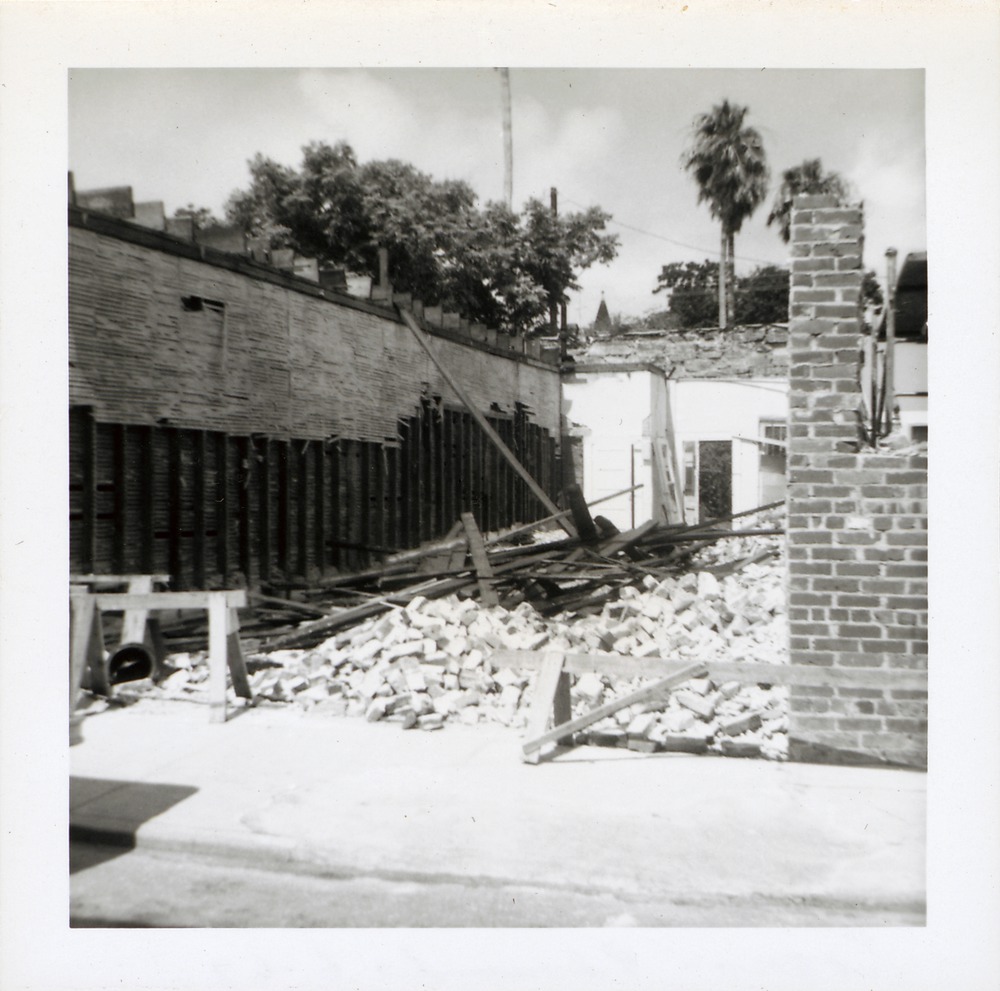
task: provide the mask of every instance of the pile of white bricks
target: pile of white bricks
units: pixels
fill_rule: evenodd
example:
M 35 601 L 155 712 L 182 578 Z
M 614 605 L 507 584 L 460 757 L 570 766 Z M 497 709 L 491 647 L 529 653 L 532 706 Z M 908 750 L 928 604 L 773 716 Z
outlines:
M 495 650 L 609 653 L 630 657 L 660 657 L 692 661 L 788 661 L 782 563 L 774 558 L 720 579 L 707 571 L 695 571 L 660 581 L 648 576 L 638 585 L 624 587 L 597 612 L 543 618 L 528 602 L 513 608 L 482 608 L 474 598 L 413 599 L 408 605 L 344 631 L 311 650 L 288 650 L 250 657 L 251 685 L 257 700 L 297 704 L 319 713 L 356 716 L 409 728 L 438 729 L 451 720 L 467 724 L 489 721 L 523 728 L 536 674 L 492 663 Z M 582 732 L 577 742 L 630 747 L 638 751 L 673 750 L 782 758 L 787 751 L 787 689 L 731 680 L 717 685 L 704 678 L 690 681 L 663 698 L 623 709 Z M 633 691 L 641 682 L 585 673 L 573 679 L 574 716 Z M 188 655 L 188 664 L 161 684 L 162 694 L 189 696 L 205 689 L 205 666 Z M 755 553 L 768 544 L 760 538 L 739 538 L 723 550 L 703 551 L 696 566 L 709 567 L 723 556 L 730 559 Z

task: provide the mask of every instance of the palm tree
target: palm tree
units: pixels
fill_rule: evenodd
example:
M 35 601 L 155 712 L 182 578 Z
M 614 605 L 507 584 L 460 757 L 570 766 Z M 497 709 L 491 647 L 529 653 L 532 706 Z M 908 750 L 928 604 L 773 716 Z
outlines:
M 776 195 L 772 209 L 767 219 L 768 227 L 773 223 L 778 224 L 778 232 L 785 243 L 790 242 L 791 214 L 794 197 L 801 194 L 820 194 L 833 195 L 843 200 L 848 194 L 848 186 L 837 172 L 824 173 L 820 159 L 804 160 L 800 165 L 786 170 L 782 173 L 782 182 Z
M 693 146 L 684 153 L 682 164 L 694 177 L 699 186 L 699 203 L 707 201 L 712 216 L 721 223 L 719 298 L 720 327 L 727 328 L 733 319 L 735 296 L 734 236 L 766 197 L 769 174 L 761 136 L 754 128 L 743 126 L 749 108 L 731 104 L 725 100 L 710 112 L 699 115 L 693 125 Z

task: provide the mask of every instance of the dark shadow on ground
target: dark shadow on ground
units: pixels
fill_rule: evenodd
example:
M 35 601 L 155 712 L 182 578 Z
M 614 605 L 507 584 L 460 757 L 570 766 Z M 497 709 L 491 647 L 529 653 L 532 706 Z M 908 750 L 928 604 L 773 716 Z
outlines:
M 145 822 L 159 815 L 194 794 L 198 789 L 190 786 L 170 784 L 156 784 L 124 780 L 100 779 L 70 776 L 70 874 L 75 873 L 119 856 L 135 848 L 135 831 Z M 106 828 L 73 824 L 74 813 L 91 811 L 98 809 L 112 813 L 117 825 Z

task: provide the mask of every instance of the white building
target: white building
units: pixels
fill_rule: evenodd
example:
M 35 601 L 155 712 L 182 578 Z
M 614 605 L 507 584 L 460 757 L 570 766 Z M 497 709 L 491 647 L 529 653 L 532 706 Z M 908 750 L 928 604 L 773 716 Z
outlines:
M 620 528 L 626 529 L 650 519 L 693 522 L 743 512 L 785 498 L 785 445 L 788 388 L 785 349 L 788 331 L 781 326 L 702 331 L 644 332 L 596 342 L 577 355 L 575 368 L 564 376 L 564 413 L 577 439 L 576 456 L 582 463 L 582 488 L 588 502 L 641 483 L 642 489 L 602 504 L 594 511 L 606 516 Z

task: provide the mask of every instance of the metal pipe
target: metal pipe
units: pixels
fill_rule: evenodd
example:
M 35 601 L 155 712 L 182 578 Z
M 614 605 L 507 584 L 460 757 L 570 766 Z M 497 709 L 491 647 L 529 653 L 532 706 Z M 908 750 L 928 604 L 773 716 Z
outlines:
M 884 400 L 886 420 L 886 434 L 891 433 L 894 419 L 895 396 L 894 383 L 894 359 L 896 300 L 896 263 L 897 251 L 894 247 L 886 250 L 887 268 L 887 292 L 888 296 L 886 318 L 886 346 L 884 362 Z

